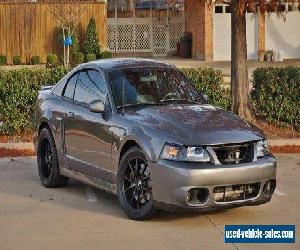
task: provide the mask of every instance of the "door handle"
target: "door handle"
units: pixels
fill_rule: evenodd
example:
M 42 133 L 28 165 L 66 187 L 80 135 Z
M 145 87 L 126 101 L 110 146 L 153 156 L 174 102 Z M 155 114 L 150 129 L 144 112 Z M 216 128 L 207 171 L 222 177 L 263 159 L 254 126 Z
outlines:
M 74 118 L 75 116 L 74 112 L 68 112 L 68 118 Z

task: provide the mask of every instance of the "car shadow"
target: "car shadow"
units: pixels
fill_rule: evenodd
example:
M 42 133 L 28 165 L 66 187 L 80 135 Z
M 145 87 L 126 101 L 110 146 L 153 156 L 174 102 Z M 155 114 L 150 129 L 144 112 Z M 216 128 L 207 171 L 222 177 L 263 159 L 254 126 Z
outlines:
M 40 181 L 37 170 L 36 163 L 34 158 L 14 158 L 14 161 L 8 161 L 6 165 L 1 162 L 0 166 L 1 170 L 0 182 L 4 181 L 5 183 L 0 185 L 1 189 L 0 193 L 5 193 L 11 195 L 17 196 L 24 199 L 40 202 L 45 202 L 54 205 L 65 207 L 72 210 L 77 210 L 108 215 L 113 217 L 126 219 L 127 217 L 120 207 L 116 196 L 96 188 L 90 187 L 75 180 L 71 179 L 66 187 L 50 189 L 43 186 Z M 204 218 L 208 216 L 221 215 L 228 213 L 228 210 L 219 210 L 208 212 L 196 212 L 195 211 L 177 210 L 159 210 L 155 212 L 151 221 L 154 222 L 162 222 L 186 219 Z M 97 200 L 89 201 L 87 193 L 87 189 L 92 190 Z M 7 172 L 2 172 L 4 164 L 7 169 Z M 245 214 L 249 214 L 249 211 L 245 210 Z M 261 216 L 259 213 L 255 215 Z

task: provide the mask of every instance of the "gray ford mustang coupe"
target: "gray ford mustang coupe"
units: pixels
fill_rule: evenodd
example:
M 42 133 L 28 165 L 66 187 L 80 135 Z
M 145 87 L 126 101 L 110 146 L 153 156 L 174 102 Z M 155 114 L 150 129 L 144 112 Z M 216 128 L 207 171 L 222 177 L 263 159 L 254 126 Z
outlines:
M 208 104 L 205 97 L 195 89 L 192 83 L 174 66 L 151 60 L 133 59 L 114 59 L 97 61 L 77 66 L 54 86 L 43 87 L 38 96 L 35 118 L 37 122 L 36 132 L 34 138 L 37 155 L 39 175 L 43 185 L 48 188 L 60 187 L 67 184 L 69 177 L 116 194 L 122 208 L 130 218 L 140 220 L 149 218 L 155 208 L 166 207 L 176 207 L 202 211 L 220 208 L 262 204 L 270 201 L 276 185 L 276 161 L 269 152 L 265 137 L 258 128 L 242 120 L 234 114 Z

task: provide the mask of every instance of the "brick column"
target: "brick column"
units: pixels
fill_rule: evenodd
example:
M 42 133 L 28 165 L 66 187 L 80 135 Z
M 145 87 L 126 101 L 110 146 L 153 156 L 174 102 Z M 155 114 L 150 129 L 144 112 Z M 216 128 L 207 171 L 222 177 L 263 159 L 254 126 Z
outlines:
M 185 30 L 192 33 L 193 40 L 192 51 L 192 57 L 199 60 L 205 60 L 205 61 L 213 59 L 213 30 L 212 7 L 207 5 L 206 0 L 185 0 L 185 9 L 186 25 Z

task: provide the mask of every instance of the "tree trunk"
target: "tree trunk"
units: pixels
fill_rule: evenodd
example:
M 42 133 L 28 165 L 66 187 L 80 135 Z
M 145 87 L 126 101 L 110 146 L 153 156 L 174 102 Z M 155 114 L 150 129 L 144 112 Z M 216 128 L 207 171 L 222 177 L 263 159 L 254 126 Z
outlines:
M 231 43 L 231 88 L 233 100 L 232 111 L 243 118 L 250 119 L 251 115 L 249 105 L 249 82 L 248 78 L 247 55 L 246 25 L 246 1 L 242 0 L 232 0 L 231 21 L 231 34 L 232 38 Z
M 65 38 L 66 40 L 65 30 L 64 26 L 62 26 L 63 36 L 63 55 L 64 67 L 66 67 L 66 51 Z
M 66 61 L 66 67 L 68 68 L 69 67 L 70 57 L 70 47 L 68 44 L 67 46 Z
M 64 50 L 63 56 L 64 58 L 63 57 L 64 61 L 64 67 L 68 67 L 66 65 L 66 46 L 65 43 L 63 48 Z

